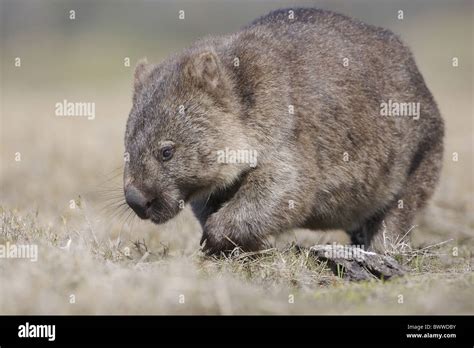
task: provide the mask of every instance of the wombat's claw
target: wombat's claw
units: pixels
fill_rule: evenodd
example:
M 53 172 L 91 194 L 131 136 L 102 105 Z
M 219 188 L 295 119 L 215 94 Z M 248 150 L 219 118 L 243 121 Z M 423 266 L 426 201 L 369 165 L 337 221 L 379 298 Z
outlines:
M 218 246 L 211 242 L 210 241 L 208 237 L 203 236 L 201 239 L 200 243 L 201 247 L 201 251 L 208 256 L 216 256 L 220 254 L 221 254 L 222 250 Z
M 203 235 L 200 241 L 201 251 L 207 255 L 211 255 L 215 252 L 212 252 L 210 244 L 208 241 L 207 237 L 206 237 Z

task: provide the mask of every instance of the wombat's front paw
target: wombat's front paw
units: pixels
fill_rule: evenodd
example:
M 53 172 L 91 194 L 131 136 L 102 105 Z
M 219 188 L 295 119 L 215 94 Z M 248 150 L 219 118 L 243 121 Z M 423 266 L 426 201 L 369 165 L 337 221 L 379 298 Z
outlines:
M 209 219 L 206 223 L 204 228 L 203 233 L 200 244 L 202 245 L 202 251 L 209 255 L 214 255 L 222 253 L 226 254 L 231 252 L 237 245 L 230 237 L 229 228 L 227 229 L 215 221 L 217 219 Z
M 219 218 L 219 214 L 213 214 L 206 222 L 200 244 L 202 245 L 202 251 L 209 255 L 214 255 L 222 253 L 227 254 L 236 248 L 240 248 L 245 251 L 254 251 L 260 249 L 262 244 L 259 238 L 256 238 L 252 231 L 246 230 L 235 224 L 235 222 L 229 221 L 227 222 Z

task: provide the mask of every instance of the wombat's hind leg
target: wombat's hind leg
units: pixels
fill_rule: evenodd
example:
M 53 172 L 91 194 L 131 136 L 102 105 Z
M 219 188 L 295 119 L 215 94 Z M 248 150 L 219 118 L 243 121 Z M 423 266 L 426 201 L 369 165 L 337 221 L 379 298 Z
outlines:
M 374 237 L 378 232 L 383 220 L 384 214 L 377 214 L 365 222 L 362 226 L 357 229 L 353 230 L 347 232 L 351 239 L 351 244 L 354 245 L 359 246 L 365 250 L 369 249 L 370 246 Z
M 384 252 L 388 250 L 395 251 L 401 251 L 405 247 L 410 245 L 410 238 L 411 232 L 415 227 L 415 218 L 420 211 L 424 208 L 428 200 L 432 195 L 438 180 L 442 162 L 443 147 L 441 134 L 421 143 L 412 160 L 408 178 L 403 189 L 398 196 L 390 205 L 386 211 L 377 219 L 373 220 L 358 230 L 349 232 L 354 244 L 361 244 L 369 245 L 371 250 L 379 252 Z

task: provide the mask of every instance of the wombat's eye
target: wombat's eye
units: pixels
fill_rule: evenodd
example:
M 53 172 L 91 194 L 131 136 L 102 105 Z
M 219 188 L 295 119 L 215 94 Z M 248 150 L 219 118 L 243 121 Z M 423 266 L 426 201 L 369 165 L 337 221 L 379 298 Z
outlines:
M 171 159 L 173 155 L 174 151 L 174 147 L 170 145 L 166 145 L 168 146 L 165 146 L 160 150 L 161 154 L 161 158 L 163 161 L 167 161 Z

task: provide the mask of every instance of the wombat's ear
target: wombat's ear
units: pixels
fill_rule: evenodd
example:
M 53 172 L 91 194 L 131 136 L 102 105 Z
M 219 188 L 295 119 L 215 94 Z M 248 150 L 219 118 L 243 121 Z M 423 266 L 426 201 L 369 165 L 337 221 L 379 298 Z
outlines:
M 185 71 L 189 78 L 190 78 L 200 86 L 210 91 L 215 91 L 220 84 L 222 76 L 219 59 L 213 52 L 209 51 L 200 52 L 191 56 L 185 67 Z
M 136 91 L 141 88 L 144 82 L 149 75 L 153 69 L 153 65 L 148 63 L 148 62 L 146 58 L 141 58 L 138 62 L 135 69 L 134 76 L 134 87 L 135 91 Z

